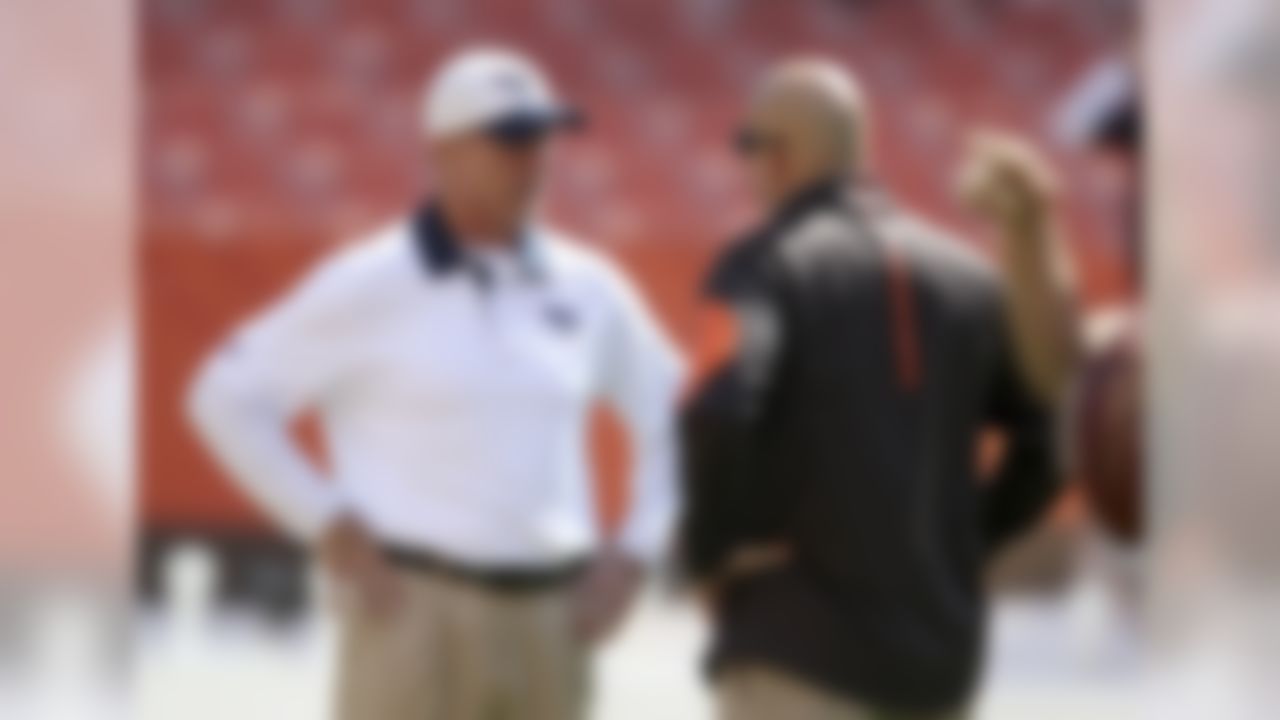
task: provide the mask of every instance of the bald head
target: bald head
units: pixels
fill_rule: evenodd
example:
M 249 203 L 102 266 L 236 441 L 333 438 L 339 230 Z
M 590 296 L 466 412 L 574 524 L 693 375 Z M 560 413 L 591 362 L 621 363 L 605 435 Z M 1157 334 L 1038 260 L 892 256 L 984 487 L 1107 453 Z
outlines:
M 785 62 L 768 71 L 751 102 L 745 129 L 748 150 L 753 155 L 757 187 L 767 200 L 777 202 L 806 187 L 824 180 L 836 179 L 866 164 L 866 110 L 862 93 L 849 73 L 839 65 L 825 60 L 805 59 Z

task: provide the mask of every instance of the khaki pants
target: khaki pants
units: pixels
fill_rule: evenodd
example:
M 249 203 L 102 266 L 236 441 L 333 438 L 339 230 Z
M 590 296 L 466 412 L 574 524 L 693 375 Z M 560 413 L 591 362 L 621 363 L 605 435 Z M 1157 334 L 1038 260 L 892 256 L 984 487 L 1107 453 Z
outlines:
M 404 602 L 390 618 L 376 618 L 350 607 L 342 611 L 342 647 L 339 668 L 337 714 L 338 720 L 576 720 L 582 717 L 585 700 L 586 656 L 572 632 L 568 591 L 558 590 L 503 594 L 450 578 L 423 573 L 403 572 Z
M 914 714 L 888 711 L 861 705 L 810 686 L 781 672 L 759 665 L 749 665 L 728 669 L 718 684 L 718 691 L 721 720 L 963 720 L 967 713 Z

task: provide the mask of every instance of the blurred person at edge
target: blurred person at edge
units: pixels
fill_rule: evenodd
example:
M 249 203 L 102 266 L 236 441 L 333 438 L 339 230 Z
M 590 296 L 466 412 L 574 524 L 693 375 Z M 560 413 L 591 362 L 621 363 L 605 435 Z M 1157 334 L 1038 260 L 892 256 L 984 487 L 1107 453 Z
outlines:
M 1059 128 L 1108 174 L 1109 201 L 1114 208 L 1127 282 L 1137 297 L 1082 315 L 1070 261 L 1064 248 L 1064 224 L 1059 216 L 1063 190 L 1050 163 L 1025 139 L 998 130 L 975 133 L 959 179 L 959 194 L 968 207 L 995 231 L 998 259 L 1010 291 L 1009 319 L 1018 353 L 1031 384 L 1047 403 L 1060 408 L 1068 424 L 1069 464 L 1103 530 L 1123 548 L 1140 542 L 1143 531 L 1141 288 L 1143 249 L 1141 189 L 1141 105 L 1130 65 L 1123 58 L 1106 62 L 1087 74 L 1063 105 Z
M 190 396 L 190 415 L 209 448 L 238 482 L 294 536 L 313 547 L 343 594 L 338 716 L 347 720 L 564 720 L 582 716 L 589 647 L 620 623 L 647 565 L 663 552 L 676 513 L 674 411 L 682 371 L 675 350 L 627 279 L 608 261 L 535 219 L 552 132 L 578 123 L 531 61 L 506 49 L 484 48 L 464 52 L 438 71 L 424 104 L 425 147 L 438 179 L 435 196 L 412 213 L 324 263 L 301 286 L 238 333 L 201 371 Z M 597 538 L 586 449 L 588 411 L 598 399 L 612 404 L 630 429 L 635 458 L 632 507 L 615 541 Z M 325 479 L 288 437 L 287 421 L 304 408 L 319 411 L 333 468 Z
M 769 71 L 752 103 L 737 143 L 770 219 L 733 245 L 712 270 L 705 289 L 707 327 L 700 365 L 708 371 L 682 418 L 688 503 L 679 541 L 685 569 L 706 596 L 715 627 L 710 663 L 725 720 L 966 717 L 979 672 L 986 614 L 983 569 L 998 550 L 1037 521 L 1060 488 L 1051 412 L 1024 379 L 1006 320 L 1007 302 L 998 272 L 959 241 L 898 204 L 874 181 L 868 109 L 853 78 L 840 65 L 800 58 Z M 994 426 L 1004 434 L 1007 449 L 991 477 L 979 478 L 974 457 L 978 434 Z

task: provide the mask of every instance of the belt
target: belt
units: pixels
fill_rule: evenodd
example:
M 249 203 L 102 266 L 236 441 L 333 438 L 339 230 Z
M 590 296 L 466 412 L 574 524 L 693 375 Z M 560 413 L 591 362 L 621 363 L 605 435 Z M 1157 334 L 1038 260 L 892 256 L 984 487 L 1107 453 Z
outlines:
M 545 566 L 517 566 L 477 567 L 449 559 L 427 550 L 397 546 L 384 546 L 384 555 L 392 564 L 407 570 L 443 576 L 494 591 L 506 593 L 524 593 L 564 588 L 574 582 L 584 571 L 588 562 L 585 557 Z

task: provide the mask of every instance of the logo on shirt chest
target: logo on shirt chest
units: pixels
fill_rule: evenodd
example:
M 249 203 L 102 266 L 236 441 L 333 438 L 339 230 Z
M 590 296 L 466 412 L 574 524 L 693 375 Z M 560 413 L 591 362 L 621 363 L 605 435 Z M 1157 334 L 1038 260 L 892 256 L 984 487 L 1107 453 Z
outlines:
M 552 301 L 543 308 L 543 318 L 547 325 L 557 333 L 566 335 L 573 334 L 581 324 L 581 319 L 577 310 L 570 305 L 562 301 Z

